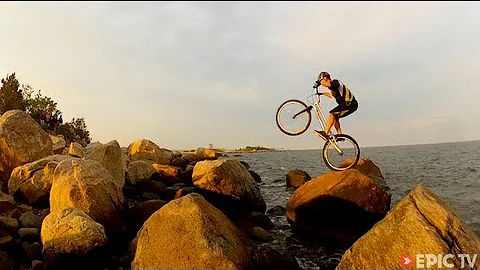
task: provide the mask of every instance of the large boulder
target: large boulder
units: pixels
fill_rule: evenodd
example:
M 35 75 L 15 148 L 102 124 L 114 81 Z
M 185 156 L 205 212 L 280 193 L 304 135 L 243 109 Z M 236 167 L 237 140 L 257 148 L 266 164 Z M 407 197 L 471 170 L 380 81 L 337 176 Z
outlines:
M 105 169 L 99 162 L 92 160 L 86 160 L 74 159 L 60 162 L 54 172 L 52 187 L 50 193 L 50 208 L 51 212 L 68 207 L 74 207 L 83 211 L 87 214 L 94 220 L 104 226 L 108 236 L 111 233 L 119 233 L 124 229 L 122 216 L 125 206 L 125 199 L 122 192 L 122 187 L 113 178 L 110 172 Z
M 286 209 L 287 219 L 291 226 L 298 234 L 339 246 L 348 246 L 370 229 L 373 225 L 384 217 L 390 208 L 391 196 L 389 191 L 372 179 L 353 169 L 344 171 L 327 173 L 309 181 L 296 190 L 288 202 Z
M 125 185 L 125 173 L 123 167 L 123 161 L 122 152 L 119 143 L 115 140 L 114 140 L 104 144 L 88 146 L 84 149 L 86 159 L 95 160 L 105 167 L 112 175 L 114 180 L 122 187 Z
M 252 250 L 249 240 L 245 236 L 224 214 L 209 203 L 200 194 L 192 193 L 168 203 L 153 214 L 144 224 L 133 243 L 136 250 L 134 259 L 131 265 L 132 269 L 243 269 L 253 269 Z
M 53 180 L 53 174 L 58 163 L 64 160 L 74 158 L 64 155 L 52 155 L 30 163 L 17 167 L 12 171 L 11 176 L 8 182 L 8 188 L 9 194 L 26 199 L 31 204 L 35 203 L 48 202 L 49 200 L 49 196 Z
M 230 217 L 232 217 L 242 213 L 255 212 L 265 213 L 266 205 L 261 193 L 258 185 L 245 166 L 235 159 L 224 159 L 222 160 L 209 160 L 197 162 L 194 168 L 192 176 L 192 180 L 195 187 L 199 188 L 202 195 L 216 207 L 220 209 Z
M 6 182 L 10 177 L 10 175 L 14 168 L 37 160 L 53 154 L 53 150 L 52 141 L 48 133 L 45 132 L 33 118 L 23 111 L 19 110 L 11 110 L 3 114 L 0 118 L 0 181 Z
M 473 268 L 480 269 L 480 259 L 476 259 L 475 266 L 468 266 L 466 258 L 462 259 L 460 255 L 469 254 L 471 260 L 475 254 L 480 254 L 480 242 L 478 237 L 462 220 L 450 206 L 423 184 L 419 184 L 404 198 L 379 222 L 348 249 L 344 254 L 337 268 L 342 269 L 384 269 L 417 268 Z M 436 264 L 426 265 L 427 260 L 435 259 Z M 426 254 L 433 254 L 436 258 L 426 259 Z M 443 265 L 444 257 L 446 262 L 453 265 Z M 438 262 L 438 253 L 442 256 Z M 416 260 L 417 254 L 420 259 Z M 451 258 L 446 257 L 449 254 Z
M 128 147 L 128 157 L 130 161 L 146 160 L 165 165 L 170 165 L 171 161 L 173 158 L 173 152 L 167 149 L 161 148 L 153 142 L 149 140 L 145 139 L 141 139 L 131 143 Z
M 96 222 L 81 210 L 74 208 L 63 208 L 52 212 L 46 216 L 42 224 L 41 231 L 41 241 L 43 245 L 43 257 L 47 265 L 48 269 L 90 269 L 93 267 L 99 268 L 98 262 L 105 258 L 105 246 L 107 243 L 107 239 L 103 225 Z

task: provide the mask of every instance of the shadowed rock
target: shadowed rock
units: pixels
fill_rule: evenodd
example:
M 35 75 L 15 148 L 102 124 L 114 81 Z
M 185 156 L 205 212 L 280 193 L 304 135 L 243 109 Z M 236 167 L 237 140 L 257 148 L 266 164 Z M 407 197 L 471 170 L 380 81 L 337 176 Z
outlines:
M 286 208 L 287 218 L 292 227 L 298 234 L 324 241 L 334 245 L 347 246 L 351 244 L 381 219 L 385 216 L 390 207 L 391 194 L 372 179 L 365 176 L 356 170 L 351 169 L 346 171 L 327 173 L 307 182 L 299 188 L 295 192 L 289 200 Z

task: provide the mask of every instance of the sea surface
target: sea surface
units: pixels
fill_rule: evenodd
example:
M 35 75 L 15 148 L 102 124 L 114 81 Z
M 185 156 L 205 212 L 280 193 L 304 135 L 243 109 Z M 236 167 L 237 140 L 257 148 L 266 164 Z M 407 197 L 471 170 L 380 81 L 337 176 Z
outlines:
M 361 158 L 371 159 L 379 168 L 391 190 L 392 196 L 392 209 L 416 184 L 423 183 L 453 208 L 456 212 L 474 232 L 480 235 L 480 141 L 461 142 L 402 146 L 374 147 L 361 148 Z M 286 190 L 286 176 L 289 170 L 298 169 L 306 171 L 312 178 L 331 171 L 323 164 L 320 148 L 312 150 L 294 150 L 271 152 L 248 153 L 234 156 L 235 159 L 242 160 L 250 165 L 250 169 L 259 174 L 262 180 L 260 188 L 268 209 L 278 205 L 285 207 L 288 200 L 294 192 Z M 274 232 L 274 242 L 269 244 L 278 250 L 293 255 L 302 269 L 333 269 L 342 257 L 343 250 L 327 250 L 323 247 L 296 239 L 288 229 L 282 229 Z M 273 220 L 276 225 L 284 225 L 288 224 L 285 217 L 274 217 Z

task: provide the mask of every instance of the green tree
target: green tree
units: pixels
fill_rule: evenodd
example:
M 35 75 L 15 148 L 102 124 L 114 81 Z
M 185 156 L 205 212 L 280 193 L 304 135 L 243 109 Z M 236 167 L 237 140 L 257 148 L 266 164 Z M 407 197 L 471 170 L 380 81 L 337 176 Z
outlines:
M 76 142 L 80 144 L 85 147 L 87 145 L 91 142 L 90 134 L 87 128 L 86 123 L 84 117 L 80 118 L 72 118 L 71 122 L 66 123 L 58 126 L 55 133 L 63 135 L 68 145 L 72 142 Z
M 61 111 L 57 109 L 57 103 L 51 98 L 47 96 L 42 96 L 40 89 L 34 96 L 34 91 L 30 85 L 22 85 L 23 91 L 23 95 L 26 105 L 25 111 L 34 119 L 40 124 L 40 118 L 43 113 L 49 112 L 52 116 L 55 115 L 59 117 L 61 115 Z
M 39 90 L 37 94 L 30 85 L 22 85 L 20 90 L 20 84 L 14 73 L 1 80 L 2 86 L 0 89 L 0 114 L 13 109 L 19 109 L 24 111 L 40 124 L 42 123 L 40 121 L 42 114 L 49 112 L 54 119 L 58 119 L 62 116 L 62 112 L 57 107 L 57 103 L 50 97 L 42 95 L 41 90 Z M 79 118 L 72 118 L 73 121 L 61 124 L 59 122 L 57 127 L 52 130 L 50 125 L 42 125 L 42 128 L 53 135 L 63 135 L 67 143 L 77 142 L 84 146 L 85 146 L 91 142 L 90 134 L 86 125 L 85 119 L 83 117 Z
M 16 109 L 25 111 L 26 103 L 23 97 L 22 91 L 20 88 L 19 90 L 20 84 L 15 75 L 15 72 L 10 75 L 7 74 L 6 78 L 1 80 L 2 85 L 0 88 L 0 114 L 2 114 L 9 110 L 13 110 Z

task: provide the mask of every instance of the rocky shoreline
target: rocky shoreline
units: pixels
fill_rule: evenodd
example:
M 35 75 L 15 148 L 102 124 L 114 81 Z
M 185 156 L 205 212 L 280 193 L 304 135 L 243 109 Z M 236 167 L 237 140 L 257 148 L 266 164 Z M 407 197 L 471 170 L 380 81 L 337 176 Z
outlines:
M 217 268 L 256 269 L 300 269 L 296 257 L 285 250 L 277 250 L 270 245 L 274 234 L 287 231 L 298 237 L 346 251 L 338 264 L 330 266 L 339 269 L 362 268 L 405 268 L 399 259 L 406 254 L 480 254 L 480 242 L 477 235 L 470 230 L 451 208 L 424 185 L 415 186 L 407 196 L 394 207 L 390 208 L 391 196 L 379 168 L 368 159 L 361 159 L 356 168 L 341 172 L 332 172 L 312 178 L 300 170 L 291 171 L 286 177 L 287 186 L 296 190 L 286 205 L 267 209 L 259 188 L 260 176 L 250 169 L 247 163 L 209 149 L 199 148 L 194 152 L 175 152 L 159 146 L 147 139 L 140 139 L 131 143 L 128 147 L 121 147 L 115 139 L 105 144 L 93 142 L 84 148 L 75 142 L 67 146 L 61 137 L 53 137 L 44 132 L 29 115 L 21 111 L 8 111 L 0 117 L 0 249 L 0 269 L 171 269 L 175 268 L 206 269 Z M 286 217 L 288 225 L 277 226 L 272 220 L 276 217 Z M 457 259 L 452 262 L 459 267 L 461 262 Z M 479 259 L 473 268 L 480 268 Z

